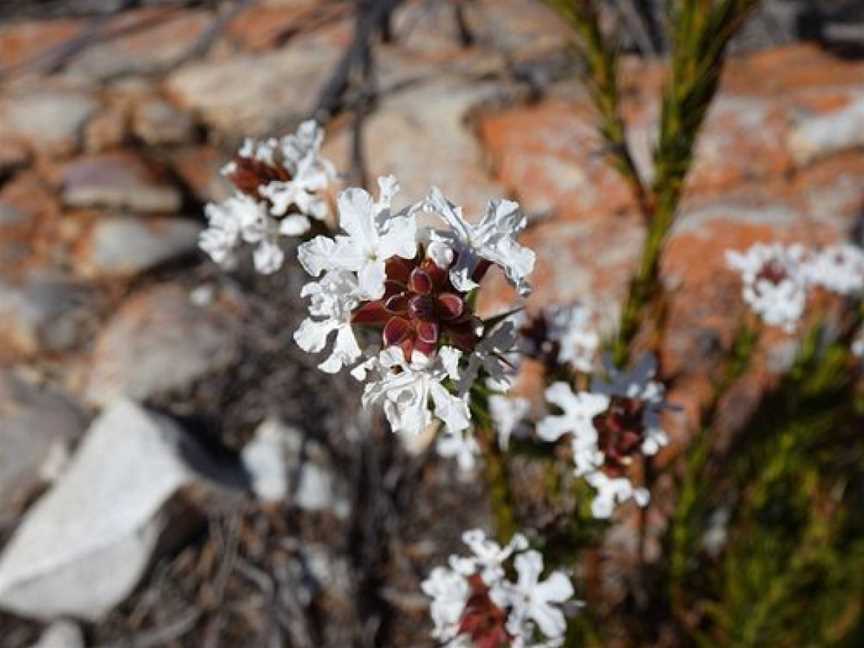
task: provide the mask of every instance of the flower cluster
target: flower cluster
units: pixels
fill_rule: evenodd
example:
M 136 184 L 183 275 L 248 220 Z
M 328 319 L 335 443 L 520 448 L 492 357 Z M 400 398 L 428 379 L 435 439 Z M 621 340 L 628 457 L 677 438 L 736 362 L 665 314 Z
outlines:
M 449 567 L 436 567 L 421 585 L 424 592 L 432 598 L 430 611 L 434 625 L 433 636 L 449 648 L 552 648 L 562 645 L 566 628 L 566 619 L 559 605 L 571 602 L 574 592 L 571 582 L 564 573 L 557 570 L 541 581 L 544 566 L 542 554 L 529 548 L 526 538 L 518 533 L 505 548 L 487 538 L 482 530 L 464 532 L 463 540 L 474 554 L 468 557 L 450 556 Z M 515 583 L 507 579 L 507 573 L 514 570 L 517 575 Z
M 311 219 L 324 220 L 329 210 L 322 194 L 335 174 L 331 163 L 319 156 L 324 134 L 315 121 L 302 122 L 295 134 L 259 141 L 247 138 L 233 160 L 223 168 L 222 173 L 235 187 L 235 194 L 220 204 L 208 204 L 204 210 L 209 224 L 200 237 L 200 247 L 218 263 L 229 267 L 236 262 L 235 251 L 243 242 L 255 245 L 254 262 L 257 271 L 268 275 L 280 269 L 285 257 L 277 239 L 282 236 L 301 236 L 311 229 Z
M 554 442 L 567 435 L 570 441 L 576 475 L 583 477 L 598 492 L 592 503 L 592 514 L 598 518 L 609 518 L 617 504 L 633 498 L 642 507 L 649 501 L 649 491 L 634 486 L 628 476 L 628 471 L 635 455 L 655 455 L 668 440 L 660 425 L 660 413 L 665 406 L 663 385 L 653 380 L 656 370 L 656 360 L 648 354 L 632 370 L 623 373 L 607 365 L 607 378 L 593 378 L 589 391 L 574 392 L 569 384 L 557 381 L 546 390 L 546 400 L 562 411 L 544 418 L 537 424 L 537 433 L 544 440 Z
M 522 293 L 528 290 L 527 278 L 534 266 L 534 254 L 514 240 L 526 223 L 516 203 L 504 200 L 490 202 L 483 218 L 475 226 L 464 219 L 461 211 L 434 188 L 426 199 L 397 212 L 391 206 L 399 188 L 395 177 L 380 178 L 378 200 L 362 189 L 346 189 L 338 198 L 339 233 L 333 237 L 318 236 L 300 246 L 297 260 L 315 280 L 303 287 L 302 295 L 310 298 L 309 316 L 295 333 L 295 340 L 305 351 L 319 353 L 334 339 L 329 355 L 318 367 L 333 374 L 350 365 L 354 376 L 365 383 L 363 406 L 381 405 L 395 433 L 418 434 L 436 418 L 444 424 L 443 452 L 461 457 L 467 465 L 477 446 L 467 431 L 471 425 L 468 399 L 472 384 L 480 377 L 505 378 L 508 368 L 506 357 L 517 339 L 513 323 L 501 322 L 488 326 L 473 312 L 474 292 L 490 267 L 496 264 Z M 439 218 L 444 227 L 420 227 L 416 219 L 423 210 Z
M 814 252 L 807 251 L 802 245 L 760 244 L 752 245 L 745 253 L 726 251 L 727 264 L 741 274 L 744 300 L 767 324 L 781 327 L 788 332 L 793 332 L 804 313 L 809 289 L 815 287 L 846 296 L 860 295 L 864 290 L 864 251 L 859 247 L 847 243 L 835 244 Z
M 582 372 L 591 372 L 600 343 L 600 337 L 591 325 L 592 316 L 590 310 L 580 303 L 567 306 L 554 306 L 546 309 L 528 320 L 520 330 L 525 342 L 526 352 L 531 356 L 539 359 L 548 366 L 565 365 Z

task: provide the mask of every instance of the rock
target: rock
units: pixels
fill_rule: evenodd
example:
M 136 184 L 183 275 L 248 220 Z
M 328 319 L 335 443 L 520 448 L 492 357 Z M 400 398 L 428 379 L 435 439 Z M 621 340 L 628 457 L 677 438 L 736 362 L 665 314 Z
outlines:
M 61 170 L 64 203 L 68 206 L 126 208 L 138 211 L 155 212 L 170 212 L 178 210 L 182 202 L 180 192 L 161 175 L 158 170 L 131 153 L 118 152 L 84 156 L 67 163 Z
M 134 111 L 132 126 L 134 134 L 149 145 L 166 145 L 186 143 L 193 139 L 195 132 L 195 125 L 190 115 L 178 109 L 167 102 L 157 99 L 153 99 L 139 104 Z
M 175 171 L 182 179 L 197 199 L 202 202 L 219 202 L 229 197 L 233 192 L 233 187 L 220 172 L 229 157 L 210 146 L 181 148 L 172 154 L 172 164 Z
M 0 59 L 5 69 L 13 68 L 32 62 L 48 51 L 64 43 L 78 35 L 85 24 L 82 20 L 55 19 L 53 20 L 38 20 L 23 22 L 10 21 L 8 25 L 0 26 Z
M 48 351 L 54 352 L 68 350 L 77 344 L 88 320 L 92 315 L 94 296 L 91 290 L 72 279 L 63 275 L 40 273 L 29 273 L 15 280 L 0 280 L 0 360 L 18 354 L 26 356 Z
M 0 99 L 0 138 L 18 139 L 37 151 L 53 155 L 67 155 L 75 152 L 80 148 L 82 134 L 85 124 L 97 112 L 98 104 L 91 94 L 82 90 L 55 88 L 21 90 Z
M 61 621 L 54 621 L 44 632 L 37 643 L 30 648 L 85 648 L 84 640 L 82 632 L 78 625 L 69 621 Z
M 479 131 L 489 153 L 491 163 L 501 181 L 515 192 L 522 207 L 532 216 L 553 213 L 560 219 L 575 219 L 602 214 L 615 214 L 632 208 L 633 202 L 629 188 L 602 153 L 603 149 L 595 124 L 595 117 L 586 103 L 551 99 L 536 106 L 521 106 L 488 114 L 479 119 Z
M 320 40 L 313 34 L 295 37 L 288 48 L 259 55 L 240 55 L 224 61 L 197 63 L 185 66 L 170 75 L 166 82 L 166 89 L 177 104 L 186 109 L 195 111 L 210 126 L 228 134 L 259 136 L 276 134 L 278 130 L 292 126 L 314 108 L 313 104 L 331 70 L 342 54 L 342 48 L 332 43 Z
M 192 304 L 187 290 L 173 284 L 161 284 L 135 295 L 122 305 L 97 336 L 85 378 L 84 395 L 87 402 L 103 406 L 122 396 L 142 400 L 174 390 L 187 388 L 206 374 L 227 369 L 237 357 L 234 322 L 217 304 L 204 308 Z
M 864 147 L 864 96 L 859 95 L 846 106 L 821 115 L 811 116 L 801 120 L 790 133 L 787 144 L 797 163 L 806 164 L 818 159 L 847 150 Z
M 13 206 L 5 203 L 0 202 L 0 227 L 17 226 L 23 224 L 29 220 L 28 214 L 24 213 Z
M 189 219 L 168 217 L 105 216 L 97 219 L 77 250 L 76 264 L 79 274 L 88 278 L 99 278 L 136 275 L 161 263 L 196 249 L 201 225 Z
M 184 458 L 190 452 L 189 441 L 177 425 L 128 401 L 119 401 L 105 411 L 90 427 L 80 447 L 56 485 L 31 508 L 0 556 L 0 607 L 20 615 L 40 619 L 68 616 L 97 622 L 129 594 L 143 574 L 166 520 L 160 513 L 163 505 L 180 487 L 192 481 L 197 475 Z
M 74 402 L 60 393 L 23 381 L 10 370 L 0 371 L 0 443 L 4 449 L 0 456 L 0 514 L 12 512 L 41 486 L 56 478 L 72 446 L 86 429 L 85 415 Z
M 101 112 L 90 120 L 86 128 L 84 138 L 84 147 L 87 152 L 96 153 L 120 147 L 125 143 L 127 136 L 127 116 L 124 111 L 115 106 Z
M 287 426 L 275 419 L 267 419 L 258 428 L 253 439 L 242 449 L 242 461 L 252 479 L 252 487 L 258 498 L 265 502 L 276 502 L 286 498 L 300 509 L 308 511 L 331 511 L 340 517 L 346 517 L 350 510 L 350 504 L 344 494 L 337 493 L 337 483 L 325 448 L 296 429 Z
M 11 174 L 26 166 L 30 161 L 30 153 L 25 145 L 21 141 L 5 138 L 0 140 L 0 177 Z
M 490 178 L 481 149 L 467 122 L 472 111 L 485 104 L 503 100 L 501 86 L 493 83 L 466 84 L 463 80 L 446 78 L 408 91 L 400 92 L 384 100 L 366 122 L 364 138 L 368 159 L 370 177 L 396 174 L 402 189 L 395 202 L 399 208 L 423 198 L 431 186 L 438 186 L 450 200 L 463 206 L 468 220 L 478 220 L 488 200 L 503 196 L 505 192 L 502 186 Z M 326 152 L 340 170 L 349 168 L 349 135 L 344 129 L 325 144 Z
M 343 16 L 345 23 L 350 23 L 349 12 L 344 11 L 345 7 L 323 5 L 315 0 L 291 0 L 293 1 L 275 3 L 271 2 L 251 4 L 240 11 L 229 23 L 226 30 L 228 38 L 246 50 L 259 51 L 273 49 L 289 38 L 297 35 L 298 26 L 313 13 L 324 24 L 328 18 Z M 319 23 L 318 29 L 322 28 Z
M 150 74 L 167 69 L 176 64 L 195 45 L 202 33 L 213 21 L 213 15 L 205 11 L 184 11 L 175 9 L 154 7 L 120 13 L 111 19 L 101 32 L 99 38 L 71 60 L 64 71 L 68 75 L 93 80 L 107 80 L 125 76 Z

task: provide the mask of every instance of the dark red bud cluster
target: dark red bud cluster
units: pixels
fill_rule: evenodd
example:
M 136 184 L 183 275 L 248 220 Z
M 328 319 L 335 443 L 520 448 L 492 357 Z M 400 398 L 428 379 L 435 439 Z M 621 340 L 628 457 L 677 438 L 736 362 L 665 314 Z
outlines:
M 459 633 L 470 636 L 476 648 L 505 648 L 511 645 L 512 638 L 506 630 L 507 612 L 496 606 L 489 595 L 489 589 L 478 573 L 469 578 L 471 593 L 466 604 L 459 628 Z
M 408 359 L 415 350 L 428 356 L 434 354 L 441 344 L 447 344 L 468 352 L 473 350 L 478 340 L 477 331 L 479 321 L 466 300 L 466 295 L 454 288 L 449 278 L 449 272 L 421 254 L 411 261 L 394 256 L 386 262 L 385 294 L 381 299 L 363 304 L 353 313 L 352 323 L 382 328 L 382 339 L 384 346 L 400 345 Z
M 643 400 L 617 396 L 613 396 L 606 411 L 593 417 L 593 423 L 598 433 L 598 447 L 605 455 L 604 471 L 611 477 L 619 477 L 624 475 L 632 461 L 632 457 L 639 452 L 645 436 L 643 417 L 646 404 Z
M 274 181 L 288 182 L 292 179 L 291 173 L 281 165 L 273 165 L 255 158 L 235 155 L 233 159 L 233 168 L 225 176 L 239 191 L 250 196 L 256 200 L 262 200 L 258 189 Z
M 775 260 L 770 260 L 763 265 L 756 277 L 757 280 L 765 280 L 773 284 L 779 284 L 783 281 L 788 278 L 788 273 L 782 264 Z

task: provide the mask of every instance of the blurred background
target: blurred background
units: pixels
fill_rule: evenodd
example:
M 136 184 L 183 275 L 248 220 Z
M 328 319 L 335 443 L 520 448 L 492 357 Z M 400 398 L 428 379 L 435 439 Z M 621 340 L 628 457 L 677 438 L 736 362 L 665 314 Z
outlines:
M 230 195 L 218 171 L 245 137 L 285 134 L 310 115 L 328 125 L 325 153 L 354 185 L 394 172 L 402 182 L 404 201 L 416 201 L 434 184 L 473 215 L 492 197 L 518 199 L 530 219 L 525 241 L 539 254 L 530 309 L 578 300 L 592 305 L 604 330 L 612 326 L 641 246 L 644 230 L 627 187 L 606 163 L 564 22 L 537 0 L 32 0 L 0 1 L 0 647 L 267 646 L 432 646 L 426 603 L 417 583 L 458 546 L 462 530 L 490 524 L 483 484 L 422 448 L 409 452 L 359 406 L 359 389 L 347 378 L 321 374 L 290 337 L 305 312 L 298 293 L 304 279 L 295 267 L 264 278 L 245 265 L 224 273 L 196 250 L 205 204 Z M 679 223 L 670 239 L 662 276 L 672 295 L 660 360 L 679 411 L 666 422 L 672 442 L 660 455 L 660 466 L 671 465 L 694 434 L 711 378 L 743 310 L 738 279 L 724 268 L 723 251 L 769 240 L 823 243 L 858 237 L 864 204 L 864 1 L 767 0 L 740 33 L 699 144 Z M 622 71 L 625 113 L 639 169 L 649 178 L 667 45 L 659 2 L 607 0 L 602 19 L 627 53 Z M 665 522 L 662 492 L 639 539 L 634 515 L 620 515 L 594 558 L 588 603 L 610 611 L 623 603 L 638 560 L 658 560 Z M 524 496 L 522 516 L 539 529 L 550 523 L 541 469 L 520 457 L 513 476 Z M 762 375 L 741 388 L 728 428 L 752 409 L 770 378 Z M 483 306 L 489 310 L 509 306 L 513 297 L 500 281 Z M 13 556 L 3 548 L 25 519 L 33 528 Z M 529 374 L 520 387 L 540 409 L 541 397 Z M 781 367 L 792 351 L 781 339 L 771 351 Z M 613 632 L 607 646 L 634 645 Z M 62 492 L 42 497 L 62 474 Z M 680 645 L 659 631 L 655 645 Z

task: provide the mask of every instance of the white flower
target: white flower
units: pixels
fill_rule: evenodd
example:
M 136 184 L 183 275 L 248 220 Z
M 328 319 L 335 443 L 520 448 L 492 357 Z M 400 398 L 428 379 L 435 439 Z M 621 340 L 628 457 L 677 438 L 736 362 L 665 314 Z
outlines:
M 326 274 L 321 281 L 306 283 L 301 292 L 301 296 L 311 298 L 309 309 L 311 317 L 304 320 L 294 334 L 294 339 L 303 350 L 312 353 L 320 352 L 324 348 L 331 333 L 336 331 L 336 337 L 332 352 L 328 359 L 319 365 L 320 370 L 330 373 L 336 373 L 345 365 L 351 364 L 362 355 L 351 325 L 351 312 L 358 305 L 357 296 L 358 289 L 354 275 L 345 271 L 333 271 Z
M 861 293 L 864 289 L 864 251 L 858 246 L 847 243 L 840 243 L 825 248 L 808 259 L 804 264 L 804 272 L 808 281 L 814 284 L 841 295 L 851 295 Z
M 586 475 L 586 481 L 598 492 L 592 502 L 592 514 L 599 519 L 605 519 L 611 516 L 617 504 L 633 499 L 640 506 L 645 506 L 650 500 L 650 494 L 645 488 L 635 488 L 628 477 L 610 477 L 601 471 L 595 471 Z
M 577 371 L 590 372 L 593 368 L 595 356 L 600 343 L 599 335 L 591 327 L 591 313 L 586 307 L 580 304 L 576 304 L 569 306 L 559 306 L 548 309 L 546 315 L 548 328 L 547 333 L 549 340 L 559 345 L 558 362 L 572 365 Z
M 504 564 L 515 551 L 524 551 L 528 546 L 527 538 L 523 535 L 518 533 L 513 536 L 508 544 L 502 547 L 494 540 L 487 537 L 484 531 L 480 529 L 474 529 L 463 533 L 463 542 L 474 552 L 472 557 L 450 556 L 450 562 L 451 568 L 467 577 L 479 572 L 483 581 L 487 586 L 491 586 L 502 580 L 505 576 Z
M 456 637 L 459 629 L 459 623 L 470 592 L 469 584 L 464 576 L 450 569 L 443 567 L 435 567 L 427 579 L 421 583 L 421 590 L 433 599 L 430 608 L 430 614 L 434 624 L 433 637 L 442 641 L 448 641 Z
M 523 295 L 531 291 L 526 279 L 533 270 L 535 262 L 534 252 L 518 243 L 515 237 L 526 227 L 526 220 L 517 203 L 506 200 L 490 201 L 484 216 L 478 225 L 469 224 L 463 217 L 461 208 L 449 202 L 437 188 L 432 188 L 426 202 L 426 208 L 436 213 L 450 226 L 450 230 L 434 230 L 429 234 L 431 243 L 429 253 L 442 268 L 447 266 L 455 253 L 455 262 L 450 271 L 451 282 L 459 291 L 468 292 L 479 285 L 472 277 L 482 259 L 501 266 L 508 278 Z
M 369 193 L 361 189 L 353 188 L 343 191 L 338 200 L 340 226 L 347 235 L 339 235 L 332 239 L 320 236 L 300 246 L 297 258 L 309 274 L 317 276 L 326 270 L 341 269 L 357 272 L 359 285 L 365 299 L 378 299 L 384 295 L 385 263 L 388 258 L 396 256 L 411 260 L 417 253 L 417 227 L 413 209 L 408 209 L 396 215 L 391 214 L 391 201 L 398 189 L 397 180 L 391 176 L 379 179 L 380 194 L 378 203 L 374 201 Z
M 441 383 L 444 379 L 458 380 L 458 363 L 462 353 L 453 347 L 442 347 L 434 358 L 429 358 L 415 351 L 410 362 L 406 361 L 402 347 L 389 347 L 380 352 L 376 362 L 378 379 L 367 383 L 363 396 L 363 405 L 367 408 L 380 403 L 394 432 L 409 434 L 419 434 L 431 421 L 430 400 L 436 417 L 444 423 L 448 431 L 457 432 L 470 427 L 470 412 L 466 400 L 450 393 Z
M 513 322 L 506 320 L 497 325 L 493 330 L 480 339 L 469 356 L 459 386 L 459 394 L 467 394 L 482 368 L 489 379 L 499 384 L 508 380 L 514 371 L 514 367 L 507 357 L 514 349 L 518 335 Z
M 320 194 L 327 187 L 335 172 L 331 163 L 319 156 L 324 135 L 323 131 L 315 121 L 309 120 L 302 123 L 295 134 L 286 136 L 277 141 L 271 140 L 257 150 L 255 157 L 260 160 L 264 154 L 270 164 L 281 164 L 289 173 L 291 179 L 287 181 L 272 181 L 259 189 L 259 193 L 271 201 L 271 214 L 282 217 L 293 207 L 301 213 L 288 216 L 282 221 L 285 229 L 296 235 L 304 233 L 311 227 L 307 215 L 322 221 L 327 216 L 327 206 Z
M 235 249 L 243 239 L 244 230 L 254 225 L 262 216 L 266 218 L 266 205 L 257 202 L 242 194 L 237 194 L 218 204 L 210 203 L 205 206 L 205 215 L 208 221 L 208 227 L 200 233 L 199 246 L 217 263 L 221 265 L 231 265 L 235 260 Z
M 564 412 L 560 415 L 548 415 L 537 424 L 537 433 L 543 439 L 550 442 L 556 441 L 565 434 L 571 434 L 571 442 L 575 467 L 577 476 L 586 475 L 603 465 L 604 457 L 598 446 L 598 435 L 593 423 L 593 418 L 607 409 L 610 401 L 607 395 L 584 392 L 574 393 L 569 384 L 562 382 L 555 382 L 545 392 L 546 400 L 557 406 Z
M 643 439 L 641 450 L 644 455 L 653 455 L 668 443 L 668 438 L 661 426 L 661 414 L 666 404 L 664 400 L 665 387 L 660 383 L 653 380 L 657 370 L 657 360 L 651 353 L 646 353 L 630 371 L 619 371 L 608 357 L 605 361 L 606 379 L 594 375 L 591 382 L 591 392 L 602 394 L 612 397 L 616 396 L 640 401 L 644 404 L 642 421 L 643 427 Z
M 490 414 L 496 429 L 499 447 L 505 450 L 509 447 L 509 441 L 513 432 L 530 411 L 530 402 L 524 398 L 514 398 L 498 395 L 491 395 L 488 401 Z
M 539 580 L 543 570 L 543 559 L 541 554 L 533 549 L 515 556 L 514 565 L 519 577 L 515 584 L 508 583 L 492 590 L 492 598 L 500 605 L 508 605 L 512 607 L 507 622 L 507 629 L 514 636 L 530 639 L 533 634 L 535 624 L 546 638 L 553 640 L 563 638 L 568 624 L 563 613 L 557 606 L 570 600 L 574 594 L 573 586 L 565 574 L 556 570 L 543 581 Z
M 805 308 L 807 296 L 807 278 L 802 266 L 804 258 L 804 249 L 799 245 L 786 246 L 779 244 L 754 244 L 743 254 L 733 251 L 726 251 L 726 259 L 729 266 L 740 273 L 743 286 L 742 291 L 743 299 L 767 324 L 782 327 L 788 332 L 793 332 L 802 316 Z
M 460 470 L 467 473 L 472 471 L 476 465 L 477 457 L 481 454 L 479 445 L 470 429 L 459 431 L 446 431 L 437 439 L 436 449 L 439 456 L 446 458 L 455 458 Z
M 216 262 L 224 266 L 232 265 L 235 261 L 235 250 L 242 242 L 257 244 L 253 257 L 256 270 L 263 274 L 270 274 L 280 269 L 284 261 L 284 253 L 278 243 L 279 236 L 286 233 L 283 227 L 287 221 L 277 221 L 268 214 L 266 203 L 256 201 L 244 194 L 238 193 L 219 204 L 209 204 L 205 206 L 205 214 L 208 220 L 208 226 L 199 236 L 199 246 Z
M 857 338 L 853 342 L 851 348 L 852 354 L 860 358 L 864 357 L 864 331 L 859 332 Z

